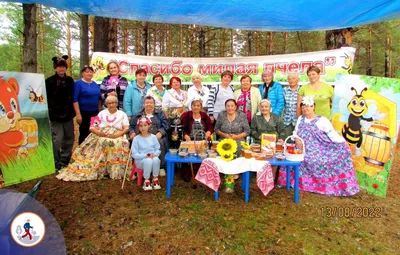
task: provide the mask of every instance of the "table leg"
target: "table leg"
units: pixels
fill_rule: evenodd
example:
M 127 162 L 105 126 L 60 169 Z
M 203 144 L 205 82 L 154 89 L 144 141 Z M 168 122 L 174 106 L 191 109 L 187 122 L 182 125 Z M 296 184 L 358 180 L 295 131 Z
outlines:
M 245 202 L 249 202 L 250 186 L 250 171 L 245 171 L 247 172 L 243 173 L 242 179 L 244 179 L 245 187 L 245 195 L 244 200 Z
M 171 165 L 170 170 L 171 168 L 171 172 L 172 174 L 170 176 L 171 180 L 170 178 L 171 184 L 172 187 L 174 184 L 174 171 L 175 163 L 172 162 Z
M 174 169 L 174 163 L 172 162 L 166 162 L 167 172 L 166 194 L 168 198 L 170 197 L 171 193 L 171 186 L 173 185 Z
M 291 168 L 290 166 L 286 166 L 286 188 L 289 192 L 290 188 L 290 183 L 291 179 L 290 172 Z
M 295 203 L 299 203 L 299 167 L 297 164 L 294 168 L 295 173 L 294 174 L 294 179 L 295 177 L 294 184 L 294 201 Z
M 217 190 L 214 194 L 214 199 L 217 200 L 219 199 L 219 193 Z
M 246 185 L 246 181 L 244 177 L 244 174 L 242 174 L 241 178 L 242 176 L 241 181 L 241 186 L 242 190 L 245 190 Z

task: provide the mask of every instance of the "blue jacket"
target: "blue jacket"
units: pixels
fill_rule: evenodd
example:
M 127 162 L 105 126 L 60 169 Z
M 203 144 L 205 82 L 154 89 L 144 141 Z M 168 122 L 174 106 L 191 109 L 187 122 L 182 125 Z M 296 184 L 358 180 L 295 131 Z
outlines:
M 284 94 L 282 86 L 279 82 L 274 82 L 273 86 L 270 89 L 268 93 L 268 98 L 271 102 L 272 112 L 276 114 L 281 117 L 285 102 L 284 99 Z M 259 88 L 262 100 L 263 98 L 264 100 L 264 91 L 265 83 L 261 85 L 260 84 Z
M 141 92 L 136 83 L 136 80 L 133 80 L 128 86 L 126 89 L 123 100 L 123 109 L 125 113 L 126 113 L 128 117 L 132 117 L 136 115 L 142 108 L 143 107 L 143 103 L 141 100 L 142 96 Z M 147 91 L 151 87 L 149 83 L 145 80 L 145 85 L 147 89 Z

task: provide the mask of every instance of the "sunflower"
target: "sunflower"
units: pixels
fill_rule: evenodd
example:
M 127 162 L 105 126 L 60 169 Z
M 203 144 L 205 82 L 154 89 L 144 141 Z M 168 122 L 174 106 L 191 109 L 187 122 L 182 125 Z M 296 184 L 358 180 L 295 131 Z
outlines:
M 233 160 L 234 156 L 234 154 L 230 153 L 226 153 L 222 154 L 219 155 L 221 155 L 221 159 L 225 161 L 229 161 Z
M 250 149 L 250 145 L 243 141 L 240 142 L 240 143 L 243 150 L 249 150 Z
M 236 141 L 230 138 L 226 138 L 219 142 L 216 149 L 219 154 L 221 157 L 226 154 L 232 154 L 236 153 L 237 148 L 237 144 Z
M 234 183 L 235 179 L 234 180 L 235 175 L 227 175 L 226 174 L 225 179 L 226 184 L 230 184 Z

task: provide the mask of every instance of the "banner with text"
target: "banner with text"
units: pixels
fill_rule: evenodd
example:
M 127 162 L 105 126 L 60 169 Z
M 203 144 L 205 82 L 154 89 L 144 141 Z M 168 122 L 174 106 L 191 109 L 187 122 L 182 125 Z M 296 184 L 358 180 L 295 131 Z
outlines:
M 205 58 L 188 58 L 166 57 L 141 56 L 135 55 L 95 52 L 93 53 L 91 63 L 95 70 L 95 75 L 94 79 L 98 82 L 102 81 L 104 77 L 108 75 L 107 65 L 111 60 L 118 61 L 120 68 L 120 73 L 129 80 L 135 79 L 135 71 L 140 68 L 146 69 L 148 75 L 147 80 L 151 82 L 153 74 L 163 74 L 166 84 L 172 76 L 179 76 L 182 80 L 183 84 L 187 84 L 191 83 L 191 74 L 198 71 L 203 77 L 203 84 L 210 84 L 220 82 L 220 76 L 223 71 L 228 70 L 232 71 L 235 75 L 233 81 L 234 84 L 239 84 L 240 77 L 245 74 L 251 75 L 254 84 L 261 83 L 261 73 L 265 70 L 270 70 L 275 73 L 274 80 L 285 82 L 287 81 L 287 75 L 291 73 L 298 73 L 300 76 L 300 83 L 307 83 L 308 79 L 306 74 L 307 68 L 313 65 L 318 66 L 321 70 L 321 80 L 330 83 L 335 82 L 336 75 L 342 73 L 346 74 L 351 73 L 354 60 L 355 48 L 347 47 L 334 50 L 282 55 L 276 55 L 245 57 Z

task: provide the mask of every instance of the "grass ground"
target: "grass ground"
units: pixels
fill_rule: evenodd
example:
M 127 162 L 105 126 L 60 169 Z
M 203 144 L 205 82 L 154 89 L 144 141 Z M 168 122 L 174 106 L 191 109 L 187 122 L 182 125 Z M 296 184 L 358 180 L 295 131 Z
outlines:
M 163 189 L 159 191 L 144 192 L 133 182 L 128 183 L 125 189 L 121 191 L 121 182 L 108 179 L 94 182 L 74 183 L 57 181 L 54 175 L 45 177 L 37 198 L 41 202 L 52 212 L 62 228 L 67 247 L 68 254 L 398 254 L 400 243 L 400 201 L 400 153 L 396 152 L 395 159 L 392 169 L 386 198 L 375 197 L 362 192 L 354 197 L 346 198 L 324 196 L 300 191 L 300 204 L 293 204 L 293 189 L 289 192 L 284 189 L 275 188 L 267 197 L 263 196 L 252 178 L 250 203 L 244 203 L 239 181 L 234 194 L 221 193 L 218 201 L 213 201 L 213 192 L 201 184 L 194 190 L 189 183 L 184 182 L 177 176 L 170 200 L 165 197 L 165 177 L 161 181 Z M 35 179 L 9 188 L 26 192 L 36 183 Z M 363 208 L 372 208 L 369 213 Z

